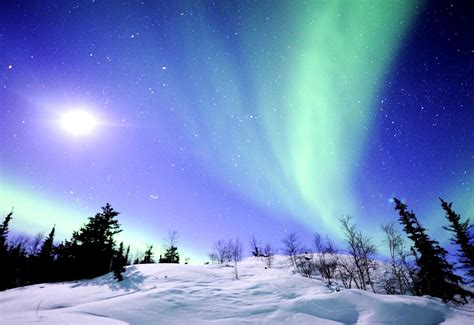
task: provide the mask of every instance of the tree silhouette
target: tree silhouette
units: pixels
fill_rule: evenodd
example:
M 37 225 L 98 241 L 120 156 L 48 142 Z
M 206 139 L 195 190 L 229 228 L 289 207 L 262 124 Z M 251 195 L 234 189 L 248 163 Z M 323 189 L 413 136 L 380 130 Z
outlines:
M 166 248 L 164 256 L 161 258 L 160 259 L 160 263 L 179 263 L 180 257 L 179 258 L 178 248 L 175 246 L 171 246 Z
M 447 252 L 437 241 L 430 238 L 426 233 L 426 229 L 421 226 L 413 212 L 407 210 L 407 205 L 396 198 L 394 198 L 396 205 L 395 209 L 398 210 L 400 216 L 399 220 L 408 236 L 413 242 L 412 250 L 415 256 L 418 269 L 416 275 L 414 286 L 415 292 L 419 295 L 429 295 L 440 298 L 444 301 L 452 301 L 460 303 L 467 303 L 466 297 L 470 295 L 469 292 L 460 287 L 461 279 L 459 276 L 453 273 L 453 267 L 446 259 Z
M 120 225 L 116 217 L 120 214 L 113 209 L 108 202 L 102 209 L 102 212 L 98 213 L 93 217 L 90 217 L 88 223 L 81 227 L 79 231 L 75 231 L 72 236 L 71 241 L 66 243 L 63 247 L 66 251 L 61 252 L 66 255 L 65 258 L 69 264 L 67 268 L 71 276 L 76 279 L 85 278 L 91 278 L 108 273 L 111 269 L 114 255 L 115 243 L 114 236 L 121 232 Z
M 3 222 L 0 226 L 0 263 L 2 270 L 2 276 L 0 276 L 0 290 L 4 290 L 10 287 L 12 281 L 12 277 L 14 277 L 15 273 L 14 267 L 11 262 L 12 262 L 9 255 L 9 247 L 7 241 L 9 229 L 9 224 L 12 218 L 13 212 L 13 208 L 10 213 L 8 213 Z
M 151 246 L 148 246 L 146 251 L 145 251 L 143 259 L 139 262 L 140 264 L 155 263 L 153 256 L 154 255 L 153 250 L 153 245 L 149 245 Z
M 115 257 L 114 258 L 112 266 L 112 270 L 114 275 L 114 278 L 119 282 L 123 280 L 123 274 L 125 271 L 125 267 L 127 263 L 128 256 L 124 252 L 123 242 L 121 242 L 118 250 Z
M 463 223 L 459 214 L 456 214 L 452 207 L 452 203 L 449 203 L 440 198 L 442 208 L 443 208 L 446 214 L 446 219 L 450 222 L 449 226 L 443 228 L 453 233 L 453 234 L 450 240 L 453 244 L 458 246 L 458 255 L 461 269 L 465 270 L 468 277 L 469 277 L 468 282 L 474 283 L 474 238 L 471 232 L 472 225 L 470 225 L 470 220 L 468 217 Z
M 0 225 L 0 262 L 4 262 L 1 258 L 5 258 L 8 249 L 7 240 L 9 229 L 9 222 L 11 221 L 13 213 L 13 209 L 5 218 L 1 226 Z
M 36 258 L 36 266 L 34 272 L 33 277 L 37 283 L 53 281 L 54 277 L 53 271 L 54 269 L 54 255 L 53 250 L 54 246 L 55 226 L 54 226 L 49 234 L 44 241 Z

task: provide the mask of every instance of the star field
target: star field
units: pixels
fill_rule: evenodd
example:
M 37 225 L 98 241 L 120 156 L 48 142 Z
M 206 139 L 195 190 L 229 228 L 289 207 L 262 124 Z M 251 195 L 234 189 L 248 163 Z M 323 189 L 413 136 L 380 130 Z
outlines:
M 397 220 L 390 197 L 403 197 L 432 233 L 441 232 L 442 215 L 437 202 L 438 195 L 454 202 L 456 210 L 464 216 L 474 216 L 474 187 L 473 6 L 467 2 L 442 3 L 402 1 L 279 1 L 237 2 L 81 1 L 35 2 L 7 1 L 0 4 L 1 79 L 0 84 L 0 210 L 4 214 L 15 205 L 13 228 L 23 231 L 47 231 L 54 224 L 64 238 L 108 201 L 119 212 L 126 240 L 138 248 L 152 242 L 158 247 L 169 228 L 179 230 L 181 247 L 189 256 L 204 257 L 215 239 L 240 236 L 245 241 L 253 234 L 278 246 L 281 238 L 294 230 L 309 239 L 314 230 L 340 240 L 339 216 L 349 213 L 374 238 L 382 223 Z M 87 135 L 73 137 L 56 123 L 66 111 L 79 108 L 86 110 L 101 122 Z

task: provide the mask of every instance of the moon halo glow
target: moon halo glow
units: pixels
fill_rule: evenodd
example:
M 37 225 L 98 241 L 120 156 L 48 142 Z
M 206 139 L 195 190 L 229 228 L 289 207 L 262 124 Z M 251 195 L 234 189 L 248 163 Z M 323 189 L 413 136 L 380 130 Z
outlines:
M 98 122 L 94 116 L 88 112 L 84 110 L 78 109 L 74 109 L 64 113 L 60 120 L 60 124 L 63 129 L 67 132 L 74 136 L 81 136 L 89 134 L 98 126 Z

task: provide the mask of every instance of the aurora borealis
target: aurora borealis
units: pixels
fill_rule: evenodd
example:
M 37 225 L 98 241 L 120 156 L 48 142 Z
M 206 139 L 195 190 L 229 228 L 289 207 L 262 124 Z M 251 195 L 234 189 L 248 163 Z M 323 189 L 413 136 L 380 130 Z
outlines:
M 253 234 L 278 246 L 285 234 L 294 230 L 307 239 L 314 230 L 340 240 L 339 216 L 350 213 L 365 231 L 375 234 L 382 223 L 397 220 L 389 199 L 395 195 L 404 199 L 433 233 L 441 229 L 443 215 L 437 204 L 438 195 L 454 202 L 456 210 L 464 216 L 474 215 L 474 111 L 472 95 L 473 69 L 473 6 L 467 3 L 439 4 L 408 1 L 250 1 L 238 2 L 78 1 L 38 2 L 6 1 L 1 6 L 2 79 L 0 90 L 0 211 L 5 215 L 13 205 L 16 218 L 10 227 L 23 231 L 47 231 L 54 224 L 64 237 L 108 202 L 119 212 L 127 241 L 137 246 L 149 243 L 159 244 L 169 228 L 179 231 L 181 247 L 189 256 L 206 256 L 215 239 L 239 236 L 245 241 Z M 56 123 L 64 111 L 83 107 L 101 121 L 97 130 L 81 137 L 70 137 Z

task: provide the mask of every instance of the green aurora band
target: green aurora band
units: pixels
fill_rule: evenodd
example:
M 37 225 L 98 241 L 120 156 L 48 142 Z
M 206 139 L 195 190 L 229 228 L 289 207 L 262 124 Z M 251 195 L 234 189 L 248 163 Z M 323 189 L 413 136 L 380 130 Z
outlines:
M 187 125 L 183 130 L 203 169 L 207 170 L 232 192 L 266 209 L 270 209 L 278 215 L 291 215 L 312 228 L 322 225 L 337 235 L 335 229 L 338 217 L 345 213 L 357 216 L 357 197 L 354 181 L 366 140 L 374 130 L 373 110 L 375 96 L 383 84 L 399 45 L 414 20 L 417 10 L 413 1 L 313 1 L 305 5 L 300 4 L 289 6 L 271 22 L 248 9 L 242 11 L 245 21 L 241 35 L 235 36 L 241 53 L 233 53 L 227 41 L 212 35 L 209 24 L 205 22 L 195 27 L 195 34 L 177 35 L 181 40 L 183 68 L 196 78 L 186 83 L 177 78 L 168 87 L 180 101 L 176 106 L 182 108 L 180 119 Z M 2 177 L 0 192 L 0 203 L 3 207 L 18 206 L 17 221 L 27 228 L 40 225 L 49 228 L 54 221 L 63 231 L 73 230 L 95 212 L 75 212 L 73 208 L 57 203 L 39 191 L 16 186 Z M 137 236 L 133 241 L 142 248 L 154 236 Z M 129 239 L 144 231 L 125 228 Z M 206 51 L 221 54 L 207 61 Z M 201 57 L 190 49 L 204 47 Z M 190 4 L 193 10 L 205 10 L 197 4 Z M 208 62 L 202 65 L 195 62 Z
M 372 113 L 375 95 L 383 83 L 383 79 L 396 52 L 400 39 L 413 17 L 413 11 L 408 2 L 380 2 L 375 7 L 373 2 L 329 2 L 323 4 L 324 10 L 319 5 L 311 11 L 317 14 L 301 17 L 304 41 L 295 61 L 297 65 L 291 78 L 292 87 L 288 96 L 298 110 L 291 118 L 286 128 L 286 137 L 290 139 L 290 160 L 280 153 L 280 161 L 293 175 L 298 189 L 303 199 L 324 223 L 331 226 L 339 216 L 346 213 L 353 214 L 357 211 L 353 180 L 366 140 L 370 135 L 374 121 Z
M 233 191 L 264 208 L 295 217 L 311 228 L 322 227 L 333 232 L 339 217 L 344 214 L 357 215 L 357 195 L 354 182 L 366 141 L 374 130 L 374 99 L 389 72 L 400 42 L 415 19 L 417 9 L 412 1 L 353 1 L 313 1 L 306 6 L 285 8 L 285 14 L 269 19 L 262 17 L 257 18 L 250 12 L 241 12 L 255 18 L 244 20 L 242 36 L 236 40 L 245 69 L 233 62 L 237 58 L 225 55 L 231 47 L 220 39 L 213 39 L 206 25 L 194 26 L 199 39 L 192 35 L 181 35 L 189 47 L 184 51 L 183 63 L 196 61 L 196 54 L 191 49 L 202 46 L 210 49 L 197 61 L 209 59 L 216 51 L 223 54 L 211 60 L 205 68 L 191 64 L 184 69 L 192 72 L 199 84 L 181 84 L 182 90 L 192 93 L 182 105 L 197 112 L 191 116 L 183 115 L 190 143 L 196 148 L 203 168 L 214 174 Z

